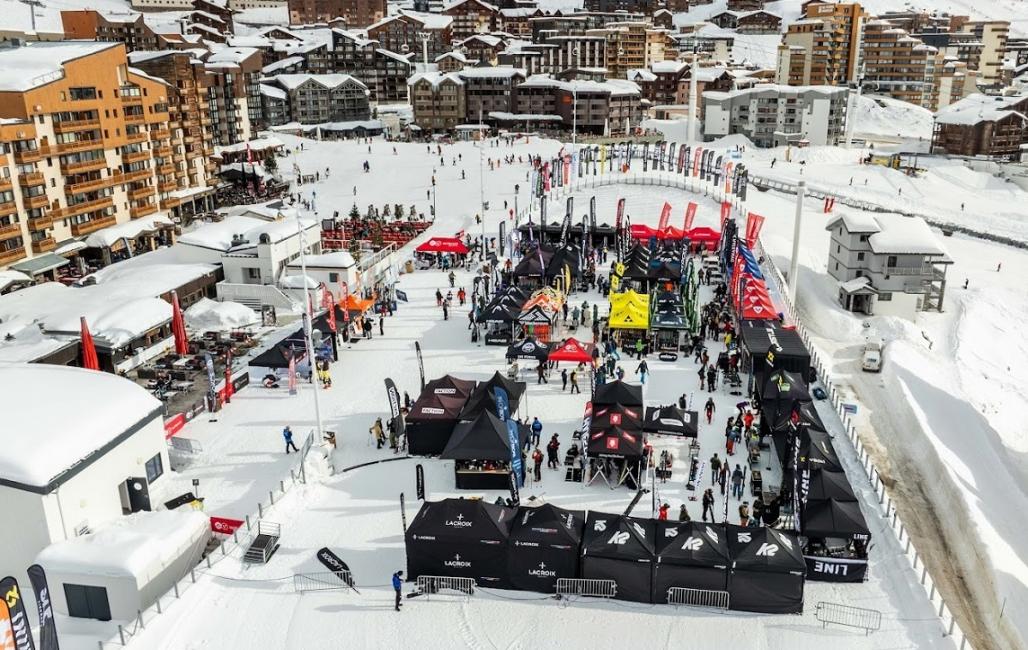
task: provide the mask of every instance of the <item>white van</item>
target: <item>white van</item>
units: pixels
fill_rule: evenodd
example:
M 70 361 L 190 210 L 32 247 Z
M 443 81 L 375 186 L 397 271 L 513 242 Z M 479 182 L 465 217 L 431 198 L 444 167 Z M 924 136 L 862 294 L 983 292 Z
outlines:
M 883 348 L 881 343 L 877 342 L 867 342 L 864 347 L 861 359 L 861 367 L 864 372 L 881 372 L 883 361 Z

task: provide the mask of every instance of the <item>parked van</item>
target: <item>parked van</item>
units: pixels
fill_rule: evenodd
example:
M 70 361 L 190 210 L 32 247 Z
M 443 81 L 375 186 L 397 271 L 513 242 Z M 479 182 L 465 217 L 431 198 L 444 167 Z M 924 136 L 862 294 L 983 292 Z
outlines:
M 861 367 L 864 372 L 880 372 L 883 364 L 883 348 L 881 342 L 867 342 L 864 347 L 861 360 Z

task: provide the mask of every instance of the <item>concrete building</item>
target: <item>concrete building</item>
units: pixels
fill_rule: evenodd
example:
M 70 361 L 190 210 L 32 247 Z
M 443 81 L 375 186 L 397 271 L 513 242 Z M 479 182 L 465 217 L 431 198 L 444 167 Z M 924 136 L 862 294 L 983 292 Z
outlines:
M 831 232 L 828 266 L 828 274 L 839 282 L 839 303 L 849 311 L 870 315 L 891 315 L 912 318 L 920 311 L 942 311 L 946 284 L 946 267 L 953 262 L 939 243 L 926 222 L 921 217 L 878 217 L 863 213 L 855 214 L 846 213 L 831 221 L 825 228 Z
M 623 135 L 640 122 L 642 93 L 637 85 L 624 79 L 601 82 L 584 80 L 562 81 L 542 75 L 533 75 L 518 87 L 517 113 L 523 115 L 556 115 L 560 117 L 565 131 L 575 127 L 579 133 L 589 133 L 599 135 Z
M 386 0 L 288 0 L 288 8 L 290 25 L 302 25 L 320 23 L 325 23 L 339 17 L 343 18 L 349 28 L 363 28 L 383 19 L 387 14 Z
M 1018 161 L 1020 153 L 1028 142 L 1028 93 L 1008 96 L 993 96 L 974 93 L 936 112 L 932 145 L 932 153 L 971 156 L 983 156 Z
M 725 63 L 729 62 L 735 39 L 736 33 L 716 26 L 710 23 L 696 23 L 678 27 L 681 33 L 670 35 L 679 57 L 690 57 L 695 49 L 700 56 L 700 60 L 708 60 Z
M 853 81 L 857 78 L 863 24 L 866 15 L 859 3 L 827 3 L 811 2 L 804 5 L 805 19 L 789 24 L 778 53 L 777 83 L 791 85 L 836 85 Z
M 861 52 L 862 58 L 862 75 L 864 92 L 886 94 L 894 98 L 933 110 L 939 101 L 937 83 L 942 71 L 937 68 L 940 58 L 937 49 L 924 44 L 921 40 L 911 36 L 906 31 L 884 20 L 870 20 L 865 23 Z
M 124 44 L 129 52 L 141 50 L 161 50 L 173 47 L 173 42 L 155 31 L 145 22 L 143 14 L 118 14 L 104 13 L 94 10 L 61 10 L 61 19 L 66 38 L 73 40 L 91 40 L 103 42 L 119 42 Z
M 465 107 L 465 123 L 479 123 L 480 115 L 484 122 L 491 112 L 515 112 L 517 89 L 526 77 L 525 71 L 521 69 L 502 67 L 477 67 L 467 68 L 456 74 L 464 81 Z
M 844 88 L 821 86 L 788 86 L 764 84 L 728 92 L 710 91 L 704 92 L 702 98 L 704 114 L 704 140 L 710 140 L 732 134 L 743 134 L 760 147 L 784 146 L 803 142 L 814 145 L 836 145 L 845 136 L 845 130 L 848 90 Z
M 364 38 L 351 32 L 335 29 L 332 32 L 332 70 L 337 73 L 353 75 L 369 88 L 371 103 L 405 103 L 408 99 L 408 91 L 407 80 L 413 71 L 412 55 L 405 56 L 380 47 L 377 41 Z
M 452 21 L 451 31 L 454 41 L 462 41 L 476 34 L 491 33 L 497 29 L 500 16 L 498 7 L 480 0 L 457 0 L 444 6 L 440 12 L 444 16 L 450 17 Z
M 160 184 L 177 185 L 174 165 L 156 150 L 170 146 L 168 102 L 169 90 L 165 83 L 129 66 L 123 44 L 72 41 L 37 43 L 0 51 L 0 136 L 4 151 L 0 162 L 0 269 L 25 258 L 49 256 L 59 242 L 88 234 L 105 227 L 154 214 L 159 208 L 156 193 Z
M 402 12 L 382 19 L 367 28 L 367 38 L 377 41 L 382 48 L 403 55 L 414 51 L 419 61 L 423 56 L 423 52 L 427 47 L 427 55 L 431 58 L 451 50 L 454 38 L 452 30 L 453 17 L 437 14 Z
M 722 28 L 734 30 L 740 33 L 759 34 L 775 34 L 781 32 L 782 20 L 780 16 L 763 10 L 743 11 L 736 11 L 728 10 L 715 15 L 710 18 L 710 22 Z
M 318 124 L 328 122 L 364 121 L 370 118 L 369 89 L 353 76 L 342 74 L 284 74 L 265 79 L 262 85 L 277 87 L 286 93 L 286 118 L 277 124 L 296 122 L 303 124 Z
M 417 73 L 408 80 L 410 98 L 414 115 L 414 124 L 423 129 L 433 131 L 448 131 L 463 123 L 466 115 L 466 99 L 464 91 L 464 81 L 457 73 L 429 73 Z
M 205 70 L 209 77 L 207 109 L 211 122 L 214 145 L 229 145 L 250 140 L 264 123 L 260 90 L 260 80 L 262 75 L 263 61 L 261 52 L 255 48 L 245 47 L 226 47 L 212 53 L 205 59 Z
M 50 544 L 83 535 L 129 511 L 150 510 L 149 486 L 160 480 L 169 467 L 163 424 L 163 405 L 146 390 L 127 379 L 115 375 L 76 368 L 38 364 L 8 364 L 0 374 L 0 402 L 10 434 L 5 441 L 0 486 L 0 515 L 17 534 L 9 536 L 0 570 L 24 582 L 26 568 L 33 563 L 37 554 Z M 61 408 L 40 408 L 39 395 L 46 393 L 60 396 Z

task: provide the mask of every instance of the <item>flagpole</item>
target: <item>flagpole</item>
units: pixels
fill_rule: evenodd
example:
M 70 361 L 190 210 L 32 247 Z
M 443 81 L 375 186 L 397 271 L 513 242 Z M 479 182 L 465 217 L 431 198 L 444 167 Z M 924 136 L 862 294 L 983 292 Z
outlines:
M 307 321 L 304 328 L 308 359 L 310 367 L 312 383 L 314 388 L 314 406 L 316 421 L 316 430 L 317 440 L 321 439 L 323 430 L 320 406 L 318 381 L 315 375 L 316 369 L 315 349 L 313 343 L 313 305 L 308 282 L 307 270 L 305 260 L 305 247 L 304 236 L 301 219 L 297 213 L 297 227 L 299 239 L 299 255 L 303 277 L 305 301 L 305 312 Z M 301 472 L 304 467 L 304 459 L 301 459 Z M 336 308 L 333 303 L 332 309 Z

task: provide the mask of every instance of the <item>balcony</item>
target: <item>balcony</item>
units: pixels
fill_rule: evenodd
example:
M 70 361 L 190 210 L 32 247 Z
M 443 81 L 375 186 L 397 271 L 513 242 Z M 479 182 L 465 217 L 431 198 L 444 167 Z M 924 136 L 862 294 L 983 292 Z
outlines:
M 4 226 L 0 226 L 0 241 L 5 241 L 22 235 L 22 233 L 20 224 L 16 223 L 14 223 Z
M 0 203 L 0 215 L 13 214 L 17 212 L 17 206 L 14 200 Z
M 126 114 L 123 116 L 126 123 L 133 124 L 139 124 L 145 122 L 145 115 L 141 113 L 137 114 Z
M 123 162 L 128 163 L 137 162 L 147 160 L 150 156 L 150 151 L 143 151 L 122 153 L 122 158 Z
M 26 187 L 44 184 L 45 182 L 44 176 L 42 172 L 30 172 L 28 173 L 23 173 L 19 175 L 19 184 Z
M 124 173 L 120 175 L 118 182 L 129 182 L 148 179 L 152 176 L 152 171 L 149 169 L 138 170 Z
M 13 181 L 10 177 L 5 179 L 0 179 L 0 192 L 6 191 L 13 190 Z
M 174 191 L 178 189 L 178 185 L 176 181 L 158 182 L 157 189 L 162 192 L 169 192 Z
M 130 217 L 133 219 L 141 218 L 156 213 L 158 209 L 157 205 L 151 204 L 130 208 Z
M 146 198 L 153 195 L 155 193 L 155 189 L 150 186 L 146 186 L 128 190 L 127 195 L 130 200 L 138 200 Z
M 45 193 L 36 196 L 28 197 L 23 197 L 23 204 L 26 209 L 33 209 L 46 208 L 49 204 L 49 199 Z
M 121 98 L 122 103 L 127 104 L 141 104 L 143 100 L 142 95 L 122 95 Z
M 170 130 L 166 129 L 158 129 L 150 131 L 150 136 L 151 140 L 162 140 L 170 138 Z
M 95 191 L 103 188 L 114 182 L 114 178 L 99 178 L 66 185 L 66 192 L 70 194 L 75 194 L 84 192 Z
M 71 231 L 73 236 L 82 236 L 116 224 L 116 218 L 113 216 L 103 216 L 105 217 L 95 218 L 83 223 L 75 224 L 71 225 Z
M 174 197 L 170 197 L 162 200 L 160 202 L 161 209 L 168 210 L 172 209 L 181 205 L 182 201 L 180 198 Z
M 47 237 L 42 239 L 32 241 L 32 247 L 33 253 L 38 254 L 49 252 L 56 248 L 56 242 L 53 237 Z
M 49 214 L 41 217 L 29 218 L 27 222 L 28 228 L 31 231 L 42 231 L 53 226 L 53 218 Z
M 53 155 L 73 153 L 104 148 L 104 141 L 101 139 L 86 139 L 73 142 L 62 143 L 41 147 L 41 151 L 47 155 Z
M 8 265 L 25 257 L 26 254 L 23 248 L 19 247 L 7 250 L 0 250 L 0 265 Z
M 144 142 L 148 139 L 148 134 L 144 131 L 134 133 L 126 133 L 125 138 L 127 142 L 132 143 L 139 143 Z
M 168 164 L 164 164 L 157 167 L 156 170 L 159 175 L 170 175 L 175 173 L 176 169 L 174 165 Z
M 52 211 L 54 218 L 66 218 L 94 211 L 113 207 L 113 200 L 110 196 L 79 203 L 59 210 Z
M 21 164 L 33 163 L 39 161 L 42 157 L 42 153 L 37 149 L 28 149 L 24 150 L 15 150 L 13 154 L 15 162 Z
M 54 129 L 55 133 L 65 133 L 84 130 L 92 130 L 99 129 L 101 125 L 99 119 L 95 119 L 54 122 Z
M 154 148 L 154 155 L 160 157 L 167 157 L 173 155 L 172 147 L 165 145 Z
M 61 170 L 63 174 L 68 175 L 103 169 L 106 168 L 106 160 L 102 158 L 92 160 L 68 163 L 61 163 Z

